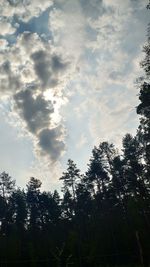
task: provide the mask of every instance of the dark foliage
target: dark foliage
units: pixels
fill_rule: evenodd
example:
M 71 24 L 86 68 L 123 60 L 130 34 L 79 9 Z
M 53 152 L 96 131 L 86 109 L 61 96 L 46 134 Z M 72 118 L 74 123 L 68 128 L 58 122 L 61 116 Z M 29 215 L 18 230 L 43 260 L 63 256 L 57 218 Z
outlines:
M 0 176 L 0 183 L 1 187 L 0 198 L 0 261 L 2 266 L 69 266 L 119 266 L 123 265 L 130 266 L 147 266 L 150 261 L 149 255 L 150 247 L 150 243 L 149 239 L 150 233 L 150 191 L 147 175 L 147 161 L 145 158 L 145 153 L 137 137 L 133 137 L 128 133 L 123 139 L 123 152 L 120 156 L 113 145 L 106 142 L 101 143 L 99 147 L 95 147 L 92 152 L 92 156 L 89 162 L 88 169 L 85 175 L 81 175 L 75 164 L 72 160 L 68 160 L 68 167 L 60 179 L 63 180 L 63 198 L 61 199 L 56 189 L 53 193 L 40 191 L 41 183 L 39 180 L 32 177 L 28 183 L 26 190 L 17 189 L 13 180 L 8 174 L 3 172 Z

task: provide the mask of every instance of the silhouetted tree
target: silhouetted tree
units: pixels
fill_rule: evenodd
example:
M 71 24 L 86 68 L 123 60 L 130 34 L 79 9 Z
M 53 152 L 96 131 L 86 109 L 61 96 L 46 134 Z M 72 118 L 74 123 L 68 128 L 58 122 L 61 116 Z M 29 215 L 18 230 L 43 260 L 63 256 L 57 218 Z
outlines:
M 61 178 L 59 179 L 64 181 L 63 182 L 64 187 L 63 188 L 64 192 L 70 190 L 71 188 L 71 192 L 74 200 L 75 200 L 75 194 L 76 186 L 80 178 L 80 171 L 77 167 L 75 163 L 74 164 L 73 160 L 69 159 L 68 162 L 68 167 L 66 172 L 63 172 L 63 174 Z
M 150 31 L 148 27 L 148 36 L 147 43 L 144 47 L 143 50 L 145 54 L 145 58 L 144 59 L 141 63 L 141 65 L 144 70 L 145 74 L 140 80 L 140 86 L 139 84 L 140 90 L 139 97 L 140 103 L 137 107 L 137 112 L 140 116 L 140 123 L 139 128 L 138 130 L 141 142 L 143 146 L 143 154 L 145 162 L 145 176 L 150 187 L 150 138 Z M 149 4 L 147 7 L 149 8 Z
M 28 225 L 32 230 L 33 231 L 39 228 L 40 226 L 40 216 L 39 201 L 40 193 L 41 181 L 33 177 L 32 177 L 28 183 L 27 186 L 27 198 L 28 216 Z
M 10 198 L 9 203 L 10 206 L 12 211 L 13 223 L 15 224 L 17 228 L 20 232 L 25 230 L 27 225 L 26 226 L 27 220 L 27 210 L 26 195 L 24 191 L 19 189 L 16 189 L 12 194 Z
M 125 134 L 127 135 L 123 138 L 124 166 L 124 174 L 126 181 L 126 193 L 129 195 L 134 195 L 135 197 L 139 195 L 144 196 L 146 192 L 146 184 L 145 186 L 144 181 L 143 172 L 144 170 L 142 162 L 142 154 L 140 145 L 136 137 L 133 137 L 129 134 Z
M 92 156 L 88 165 L 88 171 L 86 172 L 87 182 L 89 184 L 89 188 L 93 188 L 94 192 L 96 190 L 95 186 L 97 186 L 98 191 L 102 198 L 105 198 L 107 190 L 107 184 L 109 181 L 109 176 L 107 168 L 108 167 L 106 161 L 105 157 L 103 153 L 103 148 L 101 143 L 100 146 L 97 148 L 96 146 L 92 151 Z

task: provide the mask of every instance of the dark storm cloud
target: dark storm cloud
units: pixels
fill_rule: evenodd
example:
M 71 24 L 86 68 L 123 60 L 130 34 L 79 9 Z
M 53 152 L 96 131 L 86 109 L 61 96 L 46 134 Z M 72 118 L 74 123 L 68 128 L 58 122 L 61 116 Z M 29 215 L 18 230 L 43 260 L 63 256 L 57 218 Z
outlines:
M 67 63 L 63 62 L 61 58 L 57 55 L 50 55 L 50 54 L 43 50 L 39 50 L 31 55 L 31 59 L 33 60 L 34 64 L 34 69 L 36 74 L 42 83 L 42 86 L 47 87 L 53 87 L 57 85 L 59 81 L 59 79 L 58 75 L 64 71 L 67 67 Z
M 14 95 L 14 99 L 16 104 L 16 108 L 18 111 L 20 115 L 25 121 L 27 125 L 28 130 L 33 133 L 35 134 L 40 130 L 46 127 L 49 127 L 50 120 L 50 116 L 54 111 L 53 105 L 51 101 L 48 101 L 44 99 L 43 95 L 39 95 L 35 97 L 33 96 L 33 92 L 29 90 L 24 90 L 26 91 L 21 91 Z
M 65 145 L 64 143 L 60 138 L 62 135 L 62 131 L 61 126 L 56 127 L 51 129 L 45 129 L 40 132 L 39 137 L 39 146 L 45 154 L 49 154 L 52 161 L 56 161 L 64 150 L 65 149 Z

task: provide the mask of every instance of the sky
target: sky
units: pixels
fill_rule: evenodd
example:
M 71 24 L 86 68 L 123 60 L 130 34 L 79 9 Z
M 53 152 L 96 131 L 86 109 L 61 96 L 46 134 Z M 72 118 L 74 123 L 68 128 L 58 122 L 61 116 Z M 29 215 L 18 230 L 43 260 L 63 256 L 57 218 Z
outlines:
M 0 172 L 7 171 L 16 181 L 18 186 L 24 187 L 32 175 L 42 181 L 44 189 L 54 190 L 55 188 L 60 189 L 61 185 L 58 179 L 66 168 L 67 160 L 72 158 L 83 173 L 86 169 L 93 147 L 103 141 L 113 142 L 121 150 L 121 139 L 128 132 L 134 135 L 138 124 L 138 119 L 135 108 L 138 103 L 138 92 L 135 80 L 143 74 L 139 64 L 143 57 L 142 48 L 146 40 L 146 31 L 149 20 L 149 14 L 146 8 L 147 0 L 31 0 L 0 0 L 0 7 L 0 132 Z

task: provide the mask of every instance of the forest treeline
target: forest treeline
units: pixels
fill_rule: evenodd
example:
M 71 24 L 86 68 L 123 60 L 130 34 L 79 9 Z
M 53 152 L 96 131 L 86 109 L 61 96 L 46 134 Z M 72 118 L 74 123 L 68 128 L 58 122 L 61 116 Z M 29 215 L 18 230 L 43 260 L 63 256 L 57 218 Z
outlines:
M 40 266 L 65 267 L 69 266 L 80 267 L 121 266 L 150 266 L 150 38 L 148 29 L 148 39 L 146 44 L 143 49 L 145 53 L 145 57 L 141 63 L 141 65 L 144 71 L 144 75 L 138 79 L 139 97 L 140 102 L 136 109 L 140 119 L 139 125 L 136 135 L 127 134 L 123 137 L 122 144 L 122 150 L 120 154 L 113 144 L 107 142 L 103 142 L 93 148 L 91 157 L 88 164 L 86 173 L 82 174 L 74 162 L 69 158 L 67 169 L 60 178 L 62 185 L 63 196 L 61 198 L 57 191 L 52 192 L 40 191 L 41 181 L 33 177 L 29 181 L 25 189 L 21 189 L 16 186 L 14 180 L 5 172 L 0 173 L 0 266 Z

